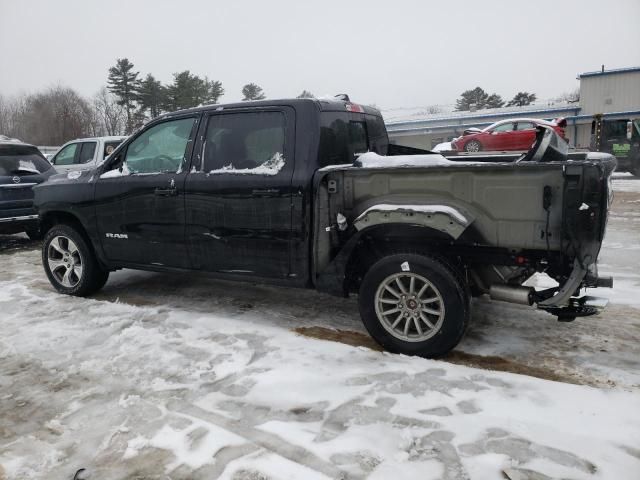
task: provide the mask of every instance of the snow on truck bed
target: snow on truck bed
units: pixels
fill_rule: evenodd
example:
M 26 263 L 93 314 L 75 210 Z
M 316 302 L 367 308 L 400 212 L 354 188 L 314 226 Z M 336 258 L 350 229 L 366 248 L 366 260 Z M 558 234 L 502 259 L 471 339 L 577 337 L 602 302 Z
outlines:
M 410 155 L 382 156 L 374 152 L 367 152 L 358 157 L 355 164 L 364 168 L 392 168 L 401 167 L 424 166 L 440 166 L 463 165 L 486 165 L 488 162 L 456 161 L 452 161 L 437 153 L 420 155 Z

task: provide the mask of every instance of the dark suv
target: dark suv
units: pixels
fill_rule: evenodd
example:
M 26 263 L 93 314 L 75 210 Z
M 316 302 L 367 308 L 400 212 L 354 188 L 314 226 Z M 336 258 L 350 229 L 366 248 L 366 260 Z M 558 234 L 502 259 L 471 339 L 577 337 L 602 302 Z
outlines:
M 0 142 L 0 234 L 8 234 L 26 232 L 31 239 L 39 238 L 38 217 L 33 205 L 33 192 L 32 187 L 44 181 L 56 172 L 55 170 L 38 149 L 34 146 L 16 142 Z

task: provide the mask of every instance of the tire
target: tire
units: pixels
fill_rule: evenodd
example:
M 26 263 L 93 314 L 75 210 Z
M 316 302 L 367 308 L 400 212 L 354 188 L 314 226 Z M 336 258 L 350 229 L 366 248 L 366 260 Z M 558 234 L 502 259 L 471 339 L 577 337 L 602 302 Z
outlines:
M 631 172 L 633 176 L 640 178 L 640 160 L 636 163 L 632 164 L 629 168 L 630 174 Z
M 461 340 L 468 324 L 470 313 L 470 303 L 469 294 L 463 283 L 462 277 L 450 266 L 434 257 L 415 254 L 395 254 L 383 258 L 374 264 L 366 274 L 360 287 L 359 300 L 359 307 L 362 320 L 369 333 L 382 347 L 391 352 L 432 358 L 444 355 L 455 347 Z M 398 281 L 403 285 L 404 293 L 400 287 Z M 416 300 L 431 300 L 424 303 Z M 413 278 L 413 291 L 411 285 L 411 278 Z
M 465 144 L 464 149 L 467 152 L 477 152 L 482 151 L 482 146 L 480 142 L 476 140 L 471 140 Z
M 60 224 L 51 228 L 45 235 L 42 248 L 42 261 L 45 272 L 50 282 L 60 293 L 77 296 L 85 296 L 95 292 L 102 288 L 108 279 L 109 272 L 100 267 L 92 250 L 83 236 L 77 230 L 70 226 Z

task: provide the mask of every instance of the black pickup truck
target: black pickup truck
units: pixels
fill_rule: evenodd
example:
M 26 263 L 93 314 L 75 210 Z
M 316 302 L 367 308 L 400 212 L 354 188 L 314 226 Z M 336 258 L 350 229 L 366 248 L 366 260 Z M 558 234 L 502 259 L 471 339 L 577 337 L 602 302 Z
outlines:
M 592 297 L 576 297 L 582 287 L 610 286 L 611 279 L 597 276 L 596 261 L 604 234 L 611 194 L 609 178 L 616 164 L 612 156 L 599 153 L 569 154 L 553 132 L 541 128 L 534 148 L 522 158 L 488 162 L 480 155 L 456 162 L 439 155 L 391 146 L 379 111 L 344 100 L 297 99 L 208 106 L 165 115 L 154 120 L 119 146 L 106 162 L 91 171 L 56 176 L 33 190 L 45 238 L 41 255 L 46 274 L 58 292 L 85 296 L 103 287 L 111 270 L 129 268 L 162 271 L 203 271 L 228 279 L 310 288 L 337 295 L 358 294 L 362 320 L 373 337 L 390 351 L 427 356 L 443 355 L 460 341 L 470 317 L 471 295 L 487 294 L 498 300 L 537 306 L 565 320 L 598 312 Z M 558 287 L 539 291 L 521 285 L 536 272 L 545 272 L 559 282 Z

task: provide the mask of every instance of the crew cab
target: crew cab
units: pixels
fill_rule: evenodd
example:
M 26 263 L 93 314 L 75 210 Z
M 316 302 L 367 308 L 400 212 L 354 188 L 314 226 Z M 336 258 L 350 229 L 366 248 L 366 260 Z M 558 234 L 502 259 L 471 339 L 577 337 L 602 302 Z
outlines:
M 105 137 L 97 137 L 76 139 L 64 144 L 50 160 L 59 172 L 64 172 L 86 170 L 91 169 L 100 164 L 105 160 L 126 137 L 120 136 L 107 136 Z
M 460 341 L 470 318 L 471 295 L 490 294 L 493 299 L 534 305 L 566 320 L 597 313 L 599 305 L 590 297 L 576 297 L 582 287 L 611 286 L 612 279 L 598 277 L 596 261 L 604 234 L 611 194 L 609 182 L 616 160 L 603 153 L 567 153 L 567 144 L 551 129 L 540 127 L 534 148 L 516 160 L 486 162 L 481 155 L 457 162 L 433 153 L 390 145 L 380 112 L 342 98 L 334 100 L 300 99 L 206 106 L 167 114 L 153 120 L 119 146 L 103 165 L 79 175 L 58 175 L 34 189 L 44 237 L 42 259 L 47 277 L 61 294 L 88 295 L 103 287 L 110 272 L 124 267 L 164 272 L 201 271 L 225 279 L 309 288 L 336 295 L 357 294 L 362 320 L 373 338 L 390 351 L 433 357 L 449 352 Z M 537 291 L 522 284 L 537 272 L 545 272 L 560 283 L 558 287 Z

